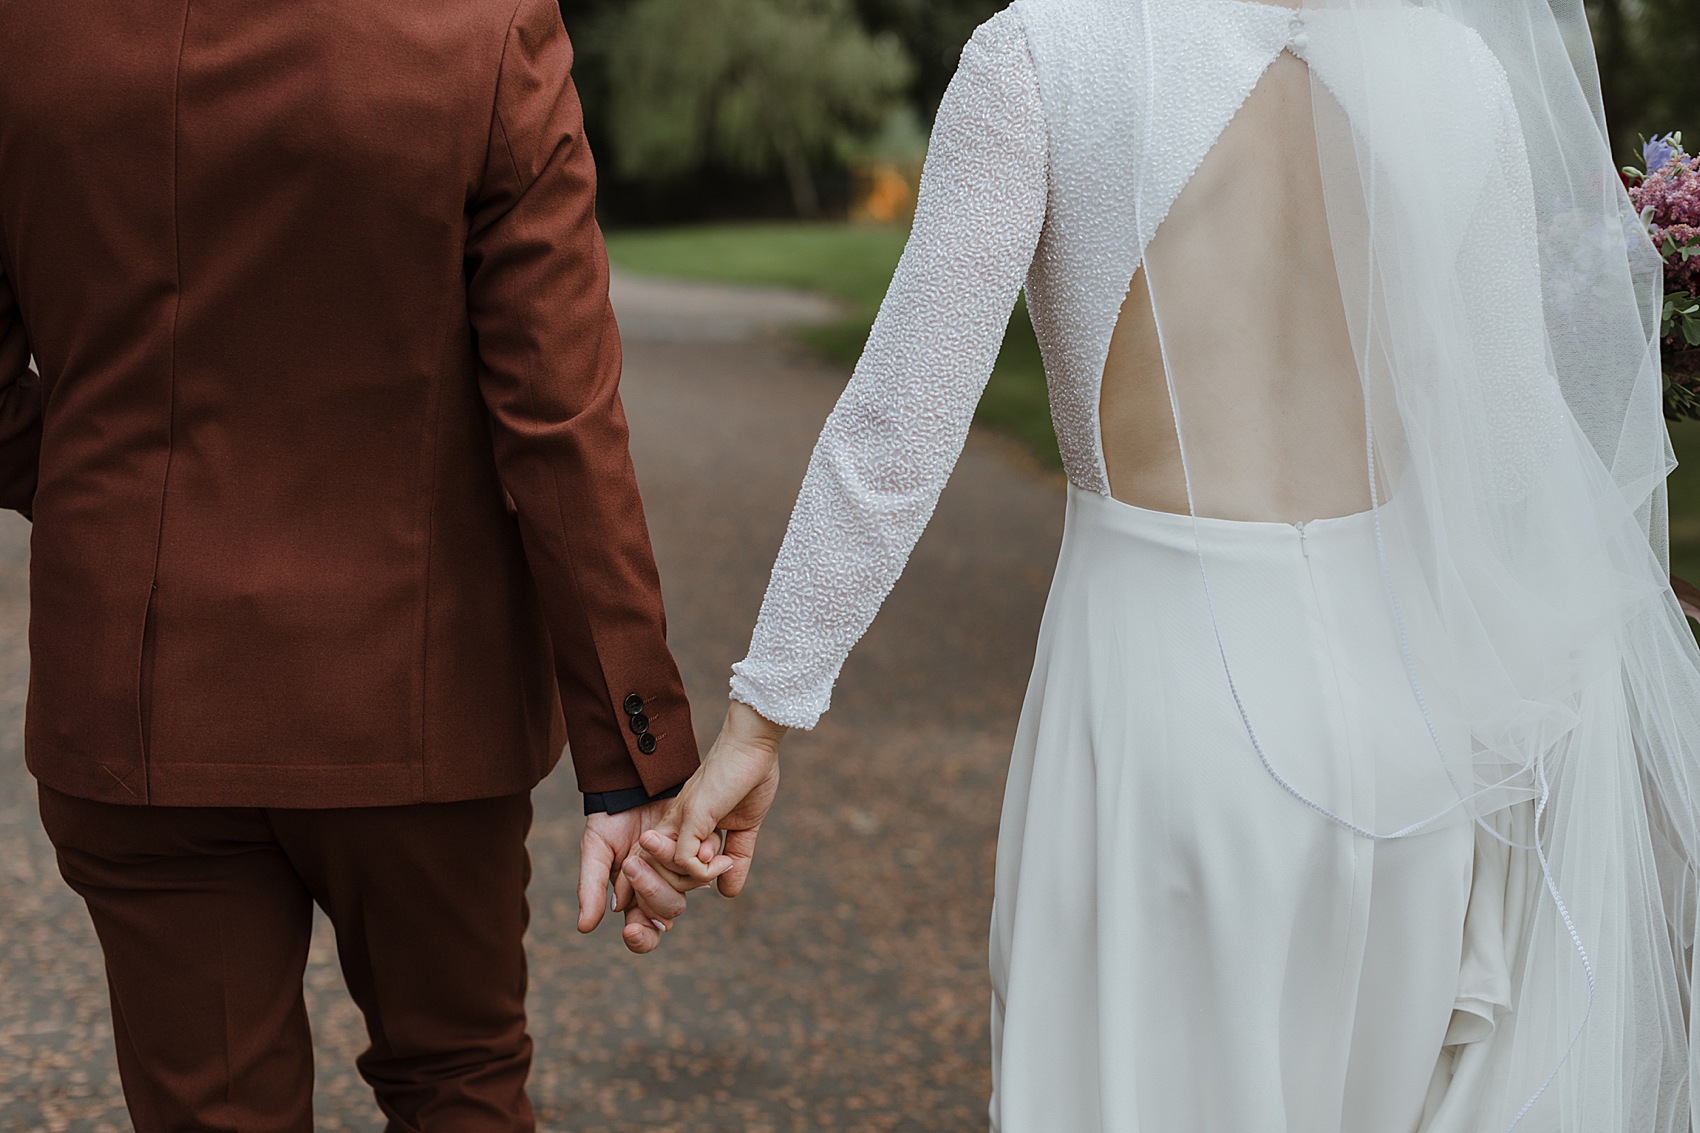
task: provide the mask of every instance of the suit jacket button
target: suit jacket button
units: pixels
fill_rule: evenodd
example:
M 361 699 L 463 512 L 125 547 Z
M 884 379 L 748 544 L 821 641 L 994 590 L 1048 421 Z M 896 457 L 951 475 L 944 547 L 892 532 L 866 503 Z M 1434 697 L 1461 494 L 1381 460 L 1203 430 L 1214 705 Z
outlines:
M 623 709 L 628 716 L 635 716 L 644 712 L 645 703 L 642 697 L 634 693 L 625 698 L 623 705 Z
M 639 736 L 638 741 L 638 749 L 645 755 L 649 755 L 654 753 L 657 747 L 657 742 L 653 734 L 646 732 Z
M 649 732 L 650 726 L 650 720 L 646 715 L 641 712 L 631 717 L 630 726 L 634 734 L 642 736 Z

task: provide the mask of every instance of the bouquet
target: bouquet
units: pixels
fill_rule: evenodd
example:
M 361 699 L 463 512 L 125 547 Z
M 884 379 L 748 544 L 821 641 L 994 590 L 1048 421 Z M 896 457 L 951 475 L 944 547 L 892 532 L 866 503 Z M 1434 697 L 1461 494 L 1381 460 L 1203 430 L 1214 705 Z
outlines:
M 1644 170 L 1628 167 L 1623 170 L 1629 194 L 1665 263 L 1665 297 L 1661 325 L 1664 349 L 1665 413 L 1670 420 L 1700 419 L 1700 158 L 1685 153 L 1680 132 L 1648 140 L 1643 147 Z

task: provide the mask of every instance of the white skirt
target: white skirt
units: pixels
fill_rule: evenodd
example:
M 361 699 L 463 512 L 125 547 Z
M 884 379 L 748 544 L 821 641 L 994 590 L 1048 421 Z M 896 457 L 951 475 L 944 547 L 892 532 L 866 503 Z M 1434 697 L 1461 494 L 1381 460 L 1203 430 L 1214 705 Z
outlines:
M 1411 838 L 1378 843 L 1343 830 L 1282 789 L 1260 763 L 1229 688 L 1201 581 L 1199 540 L 1209 565 L 1209 588 L 1239 691 L 1269 760 L 1305 795 L 1373 831 L 1411 819 L 1423 744 L 1433 748 L 1394 638 L 1368 514 L 1303 524 L 1199 520 L 1144 510 L 1071 487 L 1065 535 L 1013 756 L 1000 835 L 991 946 L 994 1076 L 992 1130 L 1004 1133 L 1424 1133 L 1458 1046 L 1488 1034 L 1508 995 L 1499 918 L 1470 915 L 1477 835 L 1462 814 Z

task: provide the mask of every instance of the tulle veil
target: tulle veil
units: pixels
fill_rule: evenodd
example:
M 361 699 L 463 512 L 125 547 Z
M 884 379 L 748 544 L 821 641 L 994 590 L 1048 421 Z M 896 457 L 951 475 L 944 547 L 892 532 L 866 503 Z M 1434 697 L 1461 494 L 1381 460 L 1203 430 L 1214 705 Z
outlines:
M 1444 1133 L 1517 1129 L 1579 1133 L 1677 1133 L 1697 1126 L 1690 1085 L 1696 1066 L 1690 1007 L 1700 854 L 1700 654 L 1668 583 L 1664 480 L 1674 463 L 1661 408 L 1659 259 L 1615 171 L 1602 113 L 1597 72 L 1582 0 L 1305 0 L 1303 16 L 1328 221 L 1366 407 L 1365 473 L 1372 485 L 1385 586 L 1411 682 L 1431 735 L 1425 749 L 1445 790 L 1401 816 L 1380 815 L 1362 837 L 1413 837 L 1435 821 L 1474 821 L 1478 829 L 1476 912 L 1504 923 L 1507 994 L 1469 1041 L 1448 1052 L 1423 1127 Z

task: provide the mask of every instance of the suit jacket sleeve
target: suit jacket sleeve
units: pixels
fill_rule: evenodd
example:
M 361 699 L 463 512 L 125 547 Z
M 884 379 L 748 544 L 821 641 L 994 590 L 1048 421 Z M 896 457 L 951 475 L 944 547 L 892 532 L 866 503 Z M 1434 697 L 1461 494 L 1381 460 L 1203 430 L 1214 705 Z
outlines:
M 36 485 L 41 441 L 42 393 L 39 379 L 29 365 L 31 352 L 11 281 L 0 267 L 0 507 L 30 514 Z
M 609 297 L 609 263 L 594 213 L 595 173 L 570 72 L 573 54 L 555 0 L 522 0 L 508 30 L 497 86 L 484 177 L 470 204 L 467 256 L 469 312 L 477 343 L 483 397 L 491 415 L 499 475 L 513 502 L 552 640 L 559 690 L 580 789 L 588 793 L 642 789 L 653 796 L 686 780 L 697 766 L 697 751 L 682 683 L 667 645 L 659 581 L 628 447 L 628 429 L 618 392 L 622 353 Z

